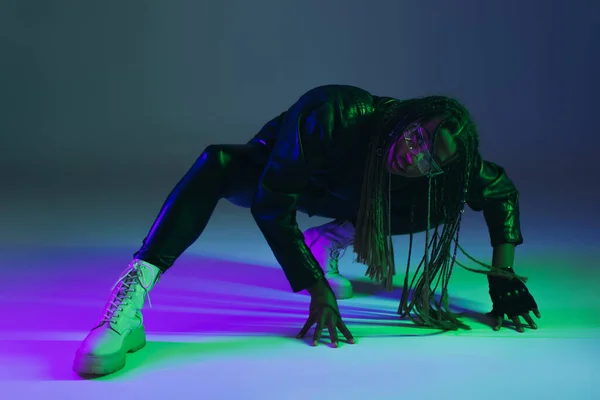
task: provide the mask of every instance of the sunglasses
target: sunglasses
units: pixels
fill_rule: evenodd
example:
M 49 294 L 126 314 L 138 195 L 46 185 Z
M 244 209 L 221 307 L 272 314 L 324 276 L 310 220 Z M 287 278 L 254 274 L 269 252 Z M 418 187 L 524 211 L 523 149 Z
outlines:
M 431 177 L 443 174 L 443 170 L 435 161 L 427 145 L 425 138 L 425 134 L 426 130 L 419 122 L 415 122 L 404 129 L 402 135 L 407 145 L 409 151 L 415 160 L 413 163 L 424 176 Z M 393 134 L 398 130 L 394 129 L 391 136 L 397 136 Z

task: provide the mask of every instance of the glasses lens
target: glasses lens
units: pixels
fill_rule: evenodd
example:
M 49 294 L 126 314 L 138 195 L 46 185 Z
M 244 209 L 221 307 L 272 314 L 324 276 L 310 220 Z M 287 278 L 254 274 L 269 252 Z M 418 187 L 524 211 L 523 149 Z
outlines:
M 422 126 L 418 123 L 416 123 L 409 126 L 404 132 L 404 137 L 410 151 L 414 156 L 416 166 L 423 175 L 428 176 L 434 176 L 443 173 L 441 169 L 432 158 L 432 156 L 425 142 Z

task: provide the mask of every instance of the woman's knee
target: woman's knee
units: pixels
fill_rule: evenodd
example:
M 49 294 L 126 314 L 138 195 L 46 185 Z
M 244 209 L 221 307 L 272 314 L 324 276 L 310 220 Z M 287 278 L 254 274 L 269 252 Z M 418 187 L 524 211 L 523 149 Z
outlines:
M 259 165 L 255 160 L 257 151 L 256 146 L 244 145 L 210 145 L 204 151 L 198 160 L 198 164 L 204 166 L 206 171 L 211 173 L 211 179 L 219 181 L 220 192 L 220 196 L 241 207 L 249 208 L 260 178 L 264 166 Z
M 222 145 L 208 145 L 197 160 L 195 164 L 198 166 L 204 166 L 216 169 L 226 169 L 231 163 L 232 159 L 232 155 L 227 151 L 226 146 Z
M 204 150 L 177 185 L 177 190 L 181 191 L 199 193 L 212 193 L 216 191 L 221 194 L 224 190 L 232 159 L 223 145 L 210 145 Z

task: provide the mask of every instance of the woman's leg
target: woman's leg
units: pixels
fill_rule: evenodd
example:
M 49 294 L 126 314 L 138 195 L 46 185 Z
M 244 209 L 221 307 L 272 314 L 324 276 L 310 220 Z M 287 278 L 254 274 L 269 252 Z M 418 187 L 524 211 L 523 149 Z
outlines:
M 305 240 L 321 266 L 335 294 L 338 299 L 346 299 L 353 296 L 352 283 L 339 272 L 338 263 L 346 248 L 354 243 L 354 230 L 355 214 L 352 204 L 333 198 L 328 198 L 313 210 L 314 214 L 328 218 L 333 218 L 333 221 L 309 229 L 304 232 Z M 393 203 L 391 215 L 391 225 L 392 235 L 406 235 L 425 231 L 427 226 L 427 212 L 423 205 L 416 208 L 414 216 L 411 221 L 410 208 L 403 205 L 399 207 Z M 438 215 L 434 215 L 431 220 L 432 227 L 442 218 Z
M 140 249 L 134 254 L 134 258 L 141 260 L 156 266 L 163 272 L 170 268 L 178 257 L 191 245 L 195 242 L 204 230 L 219 200 L 226 197 L 234 204 L 249 208 L 267 159 L 266 149 L 257 145 L 212 145 L 206 149 L 175 187 L 167 198 Z
M 146 338 L 141 312 L 148 294 L 160 277 L 175 261 L 201 234 L 210 218 L 219 199 L 226 198 L 239 205 L 249 207 L 263 168 L 266 148 L 255 145 L 214 145 L 208 147 L 170 193 L 141 248 L 134 256 L 134 260 L 123 273 L 115 285 L 99 320 L 78 349 L 72 368 L 81 375 L 104 375 L 117 371 L 124 366 L 127 353 L 137 351 L 145 346 Z

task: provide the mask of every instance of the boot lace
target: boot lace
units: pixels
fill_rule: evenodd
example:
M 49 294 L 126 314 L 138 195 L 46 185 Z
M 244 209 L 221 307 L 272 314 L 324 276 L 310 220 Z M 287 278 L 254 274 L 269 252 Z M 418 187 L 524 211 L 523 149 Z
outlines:
M 125 306 L 134 299 L 132 295 L 135 291 L 136 285 L 140 285 L 145 291 L 144 298 L 148 300 L 149 307 L 153 307 L 152 306 L 148 289 L 154 283 L 146 279 L 139 279 L 144 277 L 144 270 L 140 264 L 136 262 L 132 262 L 127 270 L 126 269 L 111 289 L 112 293 L 108 301 L 103 315 L 99 323 L 111 323 L 116 321 L 123 311 Z M 142 282 L 150 282 L 146 287 Z
M 345 254 L 347 247 L 353 243 L 353 237 L 349 237 L 344 240 L 333 240 L 332 245 L 330 251 L 330 256 L 328 268 L 329 272 L 335 274 L 339 274 L 339 261 L 341 257 Z M 347 220 L 339 224 L 340 227 L 348 223 L 350 223 Z

